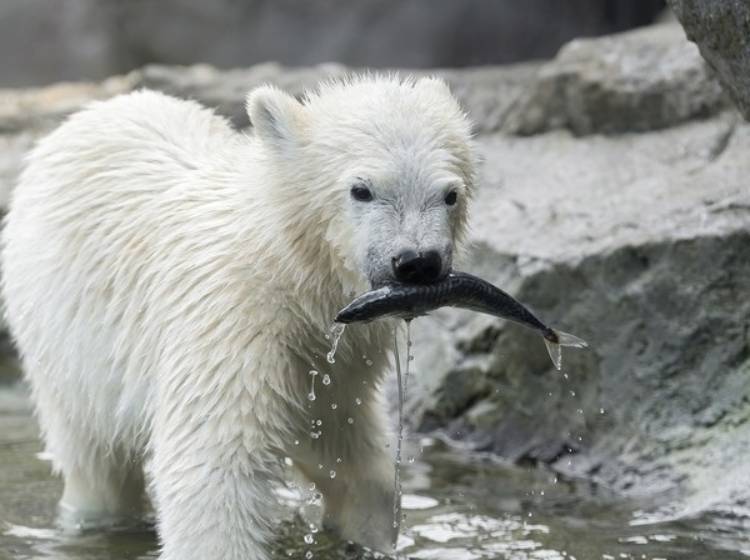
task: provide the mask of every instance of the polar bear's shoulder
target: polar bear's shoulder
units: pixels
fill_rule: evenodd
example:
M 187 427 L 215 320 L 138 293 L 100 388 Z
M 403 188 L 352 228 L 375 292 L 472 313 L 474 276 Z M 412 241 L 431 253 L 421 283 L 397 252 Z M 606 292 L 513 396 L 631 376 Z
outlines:
M 237 139 L 238 135 L 226 120 L 210 109 L 194 101 L 181 99 L 156 91 L 144 89 L 92 103 L 73 115 L 44 142 L 52 145 L 71 142 L 96 143 L 102 147 L 111 144 L 140 151 L 152 149 L 162 150 L 171 148 L 178 151 L 193 155 L 207 154 Z

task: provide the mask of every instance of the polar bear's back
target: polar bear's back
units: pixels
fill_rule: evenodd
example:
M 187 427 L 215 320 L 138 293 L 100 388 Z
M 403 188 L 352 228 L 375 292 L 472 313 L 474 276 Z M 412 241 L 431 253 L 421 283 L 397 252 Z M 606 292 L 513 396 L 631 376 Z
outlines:
M 7 309 L 7 318 L 19 348 L 41 414 L 55 413 L 59 418 L 41 418 L 51 452 L 58 455 L 75 446 L 75 442 L 60 442 L 52 432 L 61 421 L 103 432 L 81 436 L 111 442 L 114 437 L 137 439 L 144 428 L 140 420 L 148 422 L 150 390 L 145 371 L 147 350 L 139 347 L 145 320 L 142 307 L 149 287 L 149 262 L 156 260 L 157 243 L 170 219 L 181 219 L 169 207 L 192 196 L 184 191 L 196 184 L 194 177 L 237 137 L 224 120 L 199 105 L 146 90 L 94 104 L 71 117 L 32 151 L 13 197 L 3 236 L 3 288 Z M 132 371 L 134 379 L 123 380 L 122 373 Z

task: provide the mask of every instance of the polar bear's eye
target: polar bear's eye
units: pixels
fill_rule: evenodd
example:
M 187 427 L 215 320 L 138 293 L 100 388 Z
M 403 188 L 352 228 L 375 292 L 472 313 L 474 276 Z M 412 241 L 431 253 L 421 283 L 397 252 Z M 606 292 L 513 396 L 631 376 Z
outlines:
M 457 193 L 455 190 L 451 190 L 445 197 L 445 203 L 450 206 L 455 205 L 457 201 Z
M 368 187 L 363 184 L 355 184 L 351 189 L 351 195 L 355 200 L 363 202 L 367 202 L 372 201 L 373 197 L 372 193 Z

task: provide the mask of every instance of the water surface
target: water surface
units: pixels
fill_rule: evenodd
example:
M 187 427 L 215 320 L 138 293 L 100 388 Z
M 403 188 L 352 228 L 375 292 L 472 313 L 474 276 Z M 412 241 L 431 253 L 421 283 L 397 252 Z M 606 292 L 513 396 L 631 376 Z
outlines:
M 465 453 L 435 440 L 413 436 L 406 439 L 403 456 L 404 520 L 399 548 L 402 558 L 445 560 L 505 559 L 518 560 L 737 560 L 750 557 L 750 525 L 746 520 L 717 515 L 676 522 L 644 522 L 643 504 L 624 501 L 584 482 L 562 481 L 547 469 L 515 467 Z M 157 558 L 157 540 L 152 526 L 146 523 L 140 528 L 104 533 L 65 534 L 55 529 L 54 514 L 62 483 L 50 474 L 50 466 L 43 453 L 24 388 L 19 383 L 0 385 L 0 560 L 143 560 Z M 320 560 L 374 558 L 370 554 L 321 532 L 312 533 L 298 514 L 294 491 L 285 491 L 280 495 L 290 503 L 274 546 L 274 559 L 311 557 Z M 312 544 L 305 541 L 306 534 L 312 534 Z

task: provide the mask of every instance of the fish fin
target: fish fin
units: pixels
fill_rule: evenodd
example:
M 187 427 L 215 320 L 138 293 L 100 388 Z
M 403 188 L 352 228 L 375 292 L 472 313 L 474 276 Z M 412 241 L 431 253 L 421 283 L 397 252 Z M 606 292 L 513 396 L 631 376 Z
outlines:
M 587 348 L 588 344 L 582 339 L 571 334 L 555 330 L 555 334 L 557 338 L 558 342 L 556 343 L 544 338 L 544 341 L 549 355 L 555 367 L 558 371 L 561 370 L 562 362 L 562 347 Z
M 580 338 L 574 335 L 560 331 L 555 331 L 558 338 L 558 344 L 564 347 L 587 348 L 588 346 L 587 342 Z
M 560 344 L 555 343 L 550 341 L 545 338 L 544 341 L 546 348 L 555 368 L 559 371 L 561 369 L 562 355 L 561 348 Z

